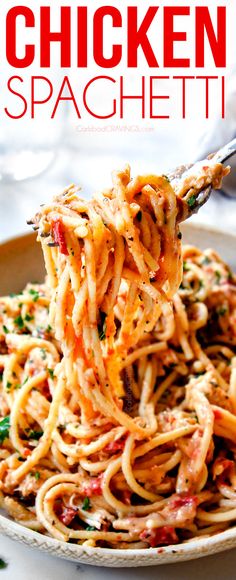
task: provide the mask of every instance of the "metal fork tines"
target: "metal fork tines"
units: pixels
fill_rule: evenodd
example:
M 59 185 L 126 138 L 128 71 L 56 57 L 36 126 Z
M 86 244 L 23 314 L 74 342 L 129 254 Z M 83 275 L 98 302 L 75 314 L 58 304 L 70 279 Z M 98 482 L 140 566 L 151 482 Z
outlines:
M 224 146 L 218 151 L 207 158 L 194 164 L 182 165 L 167 173 L 169 178 L 178 198 L 179 211 L 178 222 L 183 221 L 198 211 L 209 198 L 213 189 L 221 188 L 222 179 L 229 173 L 230 168 L 221 165 L 236 153 L 236 139 L 234 139 Z

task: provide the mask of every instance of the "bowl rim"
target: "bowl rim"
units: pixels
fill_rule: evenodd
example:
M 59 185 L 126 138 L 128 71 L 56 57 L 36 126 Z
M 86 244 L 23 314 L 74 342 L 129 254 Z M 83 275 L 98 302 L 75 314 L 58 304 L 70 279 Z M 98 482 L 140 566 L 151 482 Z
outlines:
M 52 555 L 74 561 L 92 565 L 96 565 L 108 567 L 120 567 L 155 566 L 153 565 L 172 563 L 199 558 L 227 550 L 236 546 L 236 525 L 210 536 L 204 536 L 196 537 L 183 543 L 154 548 L 137 549 L 107 548 L 100 548 L 63 542 L 51 537 L 30 529 L 11 519 L 7 516 L 0 514 L 0 532 L 13 539 Z M 236 233 L 204 224 L 193 222 L 183 224 L 183 229 L 203 231 L 210 234 L 222 236 L 233 239 L 236 243 Z M 36 239 L 36 232 L 25 232 L 22 234 L 18 234 L 2 240 L 0 243 L 1 252 L 5 245 L 14 244 L 17 240 L 21 240 Z
M 236 526 L 210 536 L 203 536 L 197 537 L 180 544 L 175 544 L 156 548 L 134 549 L 92 547 L 64 542 L 25 527 L 19 523 L 12 520 L 0 514 L 0 533 L 3 533 L 10 538 L 24 544 L 38 549 L 49 554 L 73 561 L 94 565 L 110 567 L 152 566 L 162 564 L 191 560 L 228 550 L 236 546 Z

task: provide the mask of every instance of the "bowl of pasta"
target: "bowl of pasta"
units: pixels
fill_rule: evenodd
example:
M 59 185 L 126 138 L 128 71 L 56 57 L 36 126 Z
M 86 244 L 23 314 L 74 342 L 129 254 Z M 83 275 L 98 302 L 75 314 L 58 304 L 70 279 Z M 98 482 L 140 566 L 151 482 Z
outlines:
M 236 543 L 236 329 L 236 260 L 235 256 L 236 236 L 197 225 L 182 224 L 180 233 L 174 194 L 166 177 L 131 182 L 127 171 L 114 176 L 114 188 L 88 202 L 79 198 L 75 188 L 71 187 L 49 205 L 44 206 L 32 221 L 43 250 L 33 234 L 24 235 L 1 244 L 0 249 L 0 519 L 0 531 L 14 539 L 59 557 L 95 565 L 127 567 L 163 564 L 200 557 L 234 547 Z M 165 201 L 156 205 L 153 190 Z

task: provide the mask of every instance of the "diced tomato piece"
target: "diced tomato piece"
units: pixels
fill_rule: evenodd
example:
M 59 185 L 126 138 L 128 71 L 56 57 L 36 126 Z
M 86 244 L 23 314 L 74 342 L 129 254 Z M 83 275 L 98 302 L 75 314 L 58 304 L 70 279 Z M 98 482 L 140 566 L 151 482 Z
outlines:
M 69 254 L 66 243 L 63 226 L 62 222 L 60 220 L 56 220 L 53 225 L 53 233 L 54 241 L 59 245 L 59 249 L 61 254 L 67 255 Z
M 55 511 L 58 518 L 65 526 L 69 526 L 74 519 L 77 513 L 77 510 L 70 507 L 67 507 L 61 502 L 56 505 Z
M 109 355 L 107 356 L 110 356 L 114 354 L 114 349 L 112 348 L 108 348 L 107 354 Z
M 22 454 L 24 458 L 26 458 L 30 456 L 32 452 L 30 449 L 24 449 L 23 453 Z
M 192 507 L 196 507 L 198 505 L 198 501 L 197 496 L 195 496 L 187 494 L 183 494 L 179 495 L 176 495 L 171 501 L 171 508 L 174 509 L 178 509 L 184 506 Z
M 218 409 L 214 409 L 213 412 L 215 420 L 219 420 L 222 419 L 222 412 Z
M 92 478 L 90 482 L 84 486 L 83 490 L 84 494 L 88 497 L 90 497 L 94 495 L 102 495 L 102 482 L 103 474 L 100 474 L 98 477 L 94 478 Z
M 125 445 L 126 438 L 121 438 L 116 441 L 113 441 L 108 444 L 105 448 L 104 450 L 106 453 L 110 453 L 112 454 L 123 450 Z
M 151 547 L 156 547 L 160 545 L 168 545 L 173 544 L 178 542 L 178 537 L 176 533 L 174 528 L 170 526 L 162 526 L 164 527 L 153 529 L 146 529 L 142 531 L 140 535 L 140 539 L 148 542 Z

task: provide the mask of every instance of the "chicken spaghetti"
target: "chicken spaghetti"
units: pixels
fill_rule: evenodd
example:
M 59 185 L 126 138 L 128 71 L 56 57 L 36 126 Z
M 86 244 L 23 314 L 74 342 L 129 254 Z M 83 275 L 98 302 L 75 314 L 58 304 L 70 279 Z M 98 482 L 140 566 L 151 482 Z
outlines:
M 73 185 L 41 210 L 34 221 L 43 250 L 47 273 L 45 284 L 28 284 L 22 294 L 0 298 L 0 415 L 0 503 L 13 518 L 27 527 L 50 535 L 59 540 L 83 543 L 92 547 L 137 548 L 153 547 L 182 542 L 200 535 L 209 535 L 225 529 L 236 521 L 236 330 L 236 277 L 213 250 L 201 251 L 191 246 L 182 247 L 178 223 L 180 214 L 194 194 L 194 185 L 191 180 L 191 193 L 183 203 L 180 186 L 178 198 L 167 177 L 147 175 L 132 180 L 129 167 L 113 175 L 113 187 L 87 201 L 80 198 Z M 220 182 L 218 163 L 216 179 Z

